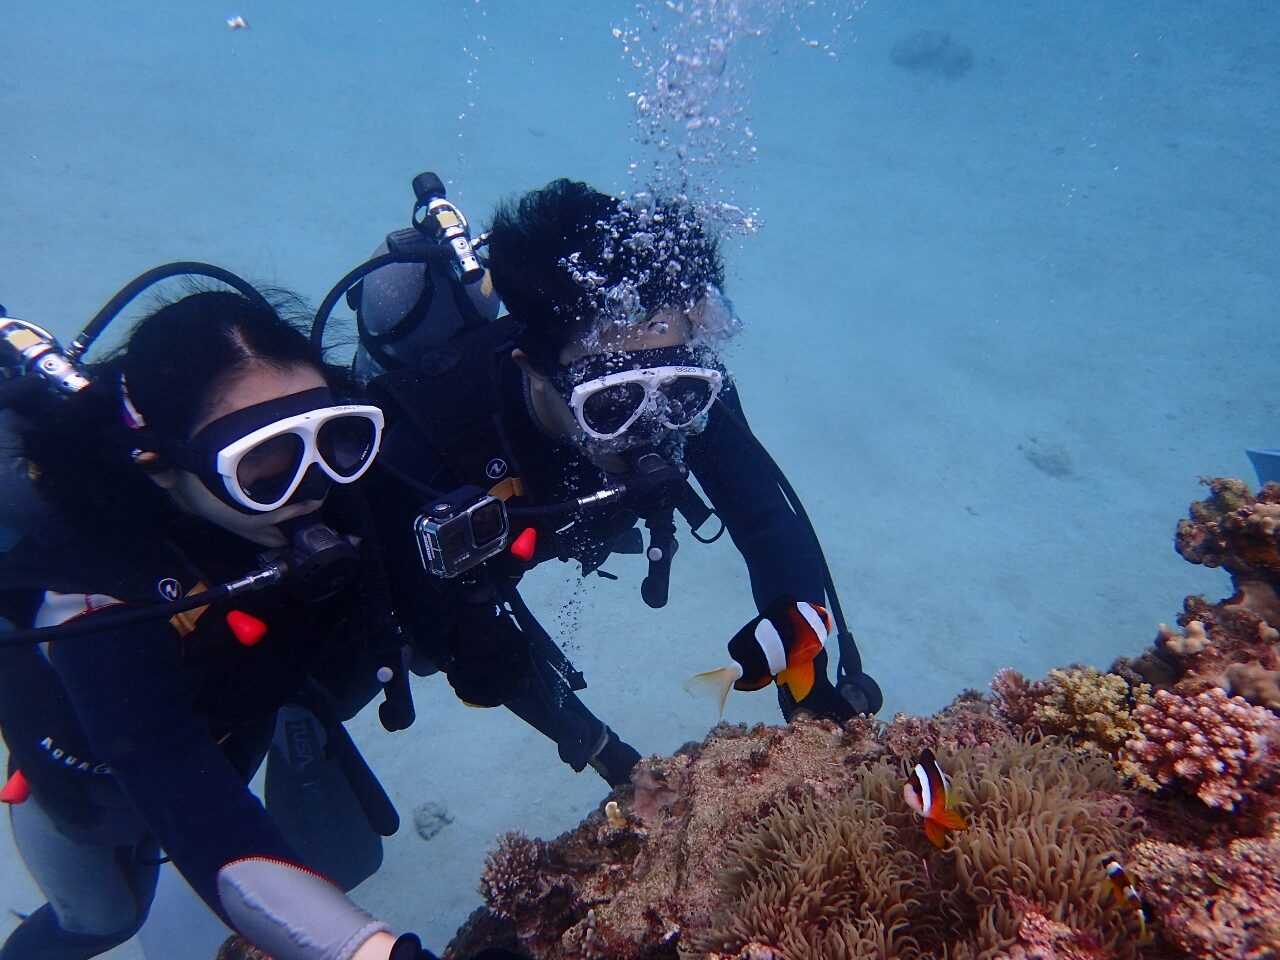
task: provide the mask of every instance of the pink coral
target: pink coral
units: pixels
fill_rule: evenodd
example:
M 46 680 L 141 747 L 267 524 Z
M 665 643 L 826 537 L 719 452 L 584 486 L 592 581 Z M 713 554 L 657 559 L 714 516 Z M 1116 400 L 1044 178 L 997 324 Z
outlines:
M 993 692 L 992 702 L 995 714 L 1016 729 L 1026 730 L 1034 726 L 1034 717 L 1037 709 L 1047 697 L 1052 689 L 1050 684 L 1044 681 L 1029 681 L 1019 672 L 1011 668 L 1003 668 L 997 671 L 990 685 Z
M 1139 707 L 1134 713 L 1143 735 L 1128 741 L 1125 748 L 1158 784 L 1177 784 L 1193 792 L 1208 806 L 1232 810 L 1249 796 L 1258 795 L 1280 774 L 1280 763 L 1275 752 L 1280 746 L 1280 720 L 1270 710 L 1252 705 L 1239 697 L 1229 697 L 1221 689 L 1209 689 L 1190 699 L 1165 691 L 1158 692 L 1153 703 Z

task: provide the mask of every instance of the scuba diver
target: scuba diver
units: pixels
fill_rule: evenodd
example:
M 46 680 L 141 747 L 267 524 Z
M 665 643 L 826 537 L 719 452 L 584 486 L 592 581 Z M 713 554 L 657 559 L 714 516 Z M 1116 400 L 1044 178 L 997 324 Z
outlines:
M 487 269 L 508 314 L 500 319 L 473 318 L 423 333 L 425 291 L 416 301 L 403 268 L 392 283 L 381 281 L 382 265 L 414 247 L 411 230 L 389 235 L 386 253 L 343 279 L 364 278 L 347 296 L 357 313 L 368 391 L 389 415 L 388 433 L 376 474 L 381 535 L 401 613 L 410 624 L 441 615 L 440 583 L 461 580 L 470 589 L 450 593 L 454 622 L 436 631 L 431 655 L 465 703 L 507 707 L 557 743 L 561 758 L 579 772 L 589 763 L 612 785 L 626 783 L 638 755 L 575 696 L 585 684 L 521 600 L 516 587 L 523 574 L 545 559 L 578 560 L 585 575 L 598 570 L 612 552 L 645 553 L 650 567 L 640 591 L 650 607 L 666 604 L 678 513 L 701 541 L 706 522 L 717 516 L 746 562 L 759 611 L 781 594 L 833 608 L 842 645 L 837 687 L 829 681 L 825 653 L 815 662 L 817 683 L 799 703 L 780 686 L 781 712 L 842 719 L 881 708 L 880 688 L 861 668 L 815 534 L 786 479 L 746 424 L 735 383 L 717 359 L 715 346 L 737 323 L 721 291 L 724 273 L 715 240 L 688 209 L 649 197 L 624 202 L 563 178 L 502 207 L 475 246 L 487 245 Z M 488 278 L 472 253 L 464 217 L 451 206 L 433 221 L 431 205 L 445 203 L 438 178 L 426 173 L 416 180 L 415 226 L 453 233 L 453 287 Z M 318 315 L 318 337 L 337 295 L 331 294 Z M 389 352 L 414 336 L 420 349 Z M 711 505 L 690 485 L 693 476 Z
M 29 530 L 0 563 L 0 613 L 19 628 L 0 635 L 0 728 L 10 755 L 4 791 L 17 848 L 48 902 L 22 920 L 0 948 L 0 960 L 78 960 L 99 955 L 133 937 L 147 916 L 165 855 L 212 910 L 241 936 L 279 960 L 418 960 L 432 956 L 411 933 L 397 938 L 301 856 L 246 785 L 267 752 L 281 705 L 299 703 L 324 722 L 329 746 L 347 769 L 365 815 L 385 836 L 396 828 L 396 814 L 339 723 L 383 687 L 383 724 L 393 730 L 412 721 L 403 648 L 364 553 L 370 526 L 350 485 L 369 470 L 379 448 L 384 419 L 379 408 L 346 400 L 347 380 L 257 290 L 221 270 L 182 264 L 162 275 L 203 272 L 236 288 L 190 293 L 141 319 L 122 349 L 104 362 L 81 366 L 77 359 L 105 323 L 92 324 L 65 352 L 40 326 L 0 318 L 0 341 L 19 358 L 19 377 L 0 383 L 3 403 L 23 402 L 23 455 L 53 521 Z M 107 321 L 147 283 L 134 283 L 98 316 Z

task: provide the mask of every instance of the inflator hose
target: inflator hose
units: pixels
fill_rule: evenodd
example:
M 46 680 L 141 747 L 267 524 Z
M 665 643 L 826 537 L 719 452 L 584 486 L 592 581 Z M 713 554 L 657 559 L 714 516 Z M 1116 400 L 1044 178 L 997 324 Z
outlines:
M 226 600 L 237 593 L 230 584 L 223 584 L 203 592 L 170 602 L 131 606 L 126 609 L 110 609 L 54 626 L 13 630 L 0 634 L 0 647 L 5 647 L 78 637 L 161 618 L 166 619 L 189 610 Z

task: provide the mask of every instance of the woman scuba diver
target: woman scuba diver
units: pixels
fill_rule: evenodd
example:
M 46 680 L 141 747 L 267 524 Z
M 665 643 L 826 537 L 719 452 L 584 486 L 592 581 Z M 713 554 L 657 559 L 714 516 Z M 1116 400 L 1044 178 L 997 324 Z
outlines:
M 16 845 L 48 902 L 22 921 L 0 949 L 0 960 L 77 960 L 98 955 L 133 937 L 148 915 L 163 851 L 214 912 L 249 941 L 279 960 L 397 960 L 429 956 L 411 934 L 399 938 L 302 862 L 246 785 L 267 749 L 277 710 L 304 689 L 313 702 L 361 702 L 375 691 L 378 650 L 365 590 L 353 579 L 357 547 L 334 531 L 360 528 L 342 487 L 367 472 L 381 442 L 382 415 L 376 407 L 342 403 L 342 380 L 303 335 L 263 299 L 232 292 L 195 292 L 142 319 L 117 355 L 88 369 L 94 386 L 53 403 L 26 436 L 24 453 L 59 522 L 26 537 L 0 563 L 0 611 L 23 630 L 0 641 L 0 727 L 10 753 L 7 795 Z M 324 551 L 344 562 L 311 564 Z M 270 590 L 244 587 L 275 580 Z

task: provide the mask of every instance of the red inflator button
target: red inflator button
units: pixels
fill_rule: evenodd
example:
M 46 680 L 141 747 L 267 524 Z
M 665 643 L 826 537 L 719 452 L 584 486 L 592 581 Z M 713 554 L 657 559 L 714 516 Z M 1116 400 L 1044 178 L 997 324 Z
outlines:
M 20 804 L 27 800 L 30 794 L 29 784 L 21 770 L 16 770 L 0 790 L 0 802 L 12 804 Z
M 531 560 L 535 554 L 537 534 L 535 528 L 531 527 L 524 530 L 512 543 L 510 549 L 511 554 L 522 561 L 527 562 Z
M 267 632 L 267 625 L 259 619 L 242 611 L 232 610 L 226 614 L 226 623 L 240 644 L 247 647 L 251 647 L 257 644 Z

